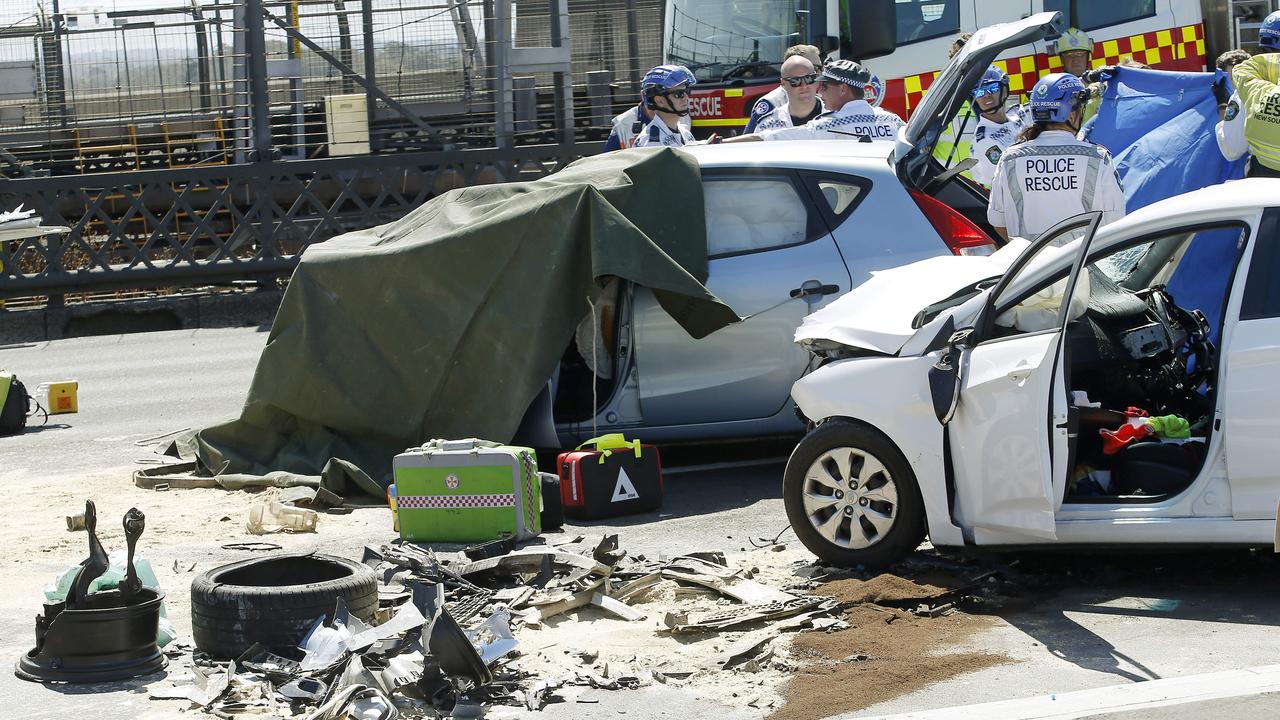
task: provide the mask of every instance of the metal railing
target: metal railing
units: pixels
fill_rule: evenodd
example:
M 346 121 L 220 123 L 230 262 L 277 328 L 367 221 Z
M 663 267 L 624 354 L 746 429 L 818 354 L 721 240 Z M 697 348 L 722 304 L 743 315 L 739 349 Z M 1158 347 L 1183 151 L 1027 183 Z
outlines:
M 165 0 L 172 6 L 75 16 L 59 12 L 58 0 L 34 0 L 30 17 L 12 19 L 0 8 L 0 80 L 9 69 L 20 82 L 0 86 L 0 210 L 26 204 L 48 224 L 70 227 L 66 234 L 0 242 L 0 298 L 47 296 L 50 305 L 60 305 L 65 294 L 91 290 L 173 287 L 278 277 L 291 271 L 307 246 L 341 233 L 391 221 L 446 190 L 473 184 L 537 178 L 602 147 L 612 115 L 634 102 L 640 73 L 657 62 L 660 0 L 542 0 L 514 5 L 507 0 Z M 643 43 L 636 27 L 642 18 L 651 30 Z M 356 101 L 339 109 L 335 98 Z

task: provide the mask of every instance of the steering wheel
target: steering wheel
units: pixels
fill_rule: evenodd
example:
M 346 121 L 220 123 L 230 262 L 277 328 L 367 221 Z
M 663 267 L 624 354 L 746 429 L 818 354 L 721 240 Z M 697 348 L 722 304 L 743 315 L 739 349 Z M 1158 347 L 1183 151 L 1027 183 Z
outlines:
M 1189 311 L 1178 306 L 1164 288 L 1158 288 L 1171 319 L 1179 323 L 1188 334 L 1186 342 L 1174 350 L 1185 367 L 1190 366 L 1185 386 L 1192 392 L 1208 381 L 1212 380 L 1216 368 L 1214 360 L 1216 354 L 1214 345 L 1210 339 L 1211 328 L 1204 314 L 1199 309 Z

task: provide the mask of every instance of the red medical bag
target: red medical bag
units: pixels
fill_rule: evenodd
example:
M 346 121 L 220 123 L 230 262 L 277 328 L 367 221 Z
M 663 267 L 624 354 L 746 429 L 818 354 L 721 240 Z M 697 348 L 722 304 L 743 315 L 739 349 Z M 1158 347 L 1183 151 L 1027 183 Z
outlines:
M 556 461 L 565 516 L 580 519 L 597 519 L 653 511 L 661 506 L 663 493 L 660 456 L 655 446 L 641 444 L 639 440 L 627 441 L 620 432 L 588 440 L 573 451 L 561 453 Z M 588 445 L 595 449 L 584 450 Z

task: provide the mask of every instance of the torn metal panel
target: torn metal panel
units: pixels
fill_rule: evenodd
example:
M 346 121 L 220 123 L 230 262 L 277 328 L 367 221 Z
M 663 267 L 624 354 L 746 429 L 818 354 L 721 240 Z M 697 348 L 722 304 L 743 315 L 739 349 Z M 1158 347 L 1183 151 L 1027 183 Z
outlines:
M 673 560 L 662 569 L 661 573 L 664 578 L 701 585 L 733 599 L 749 604 L 784 603 L 797 599 L 795 595 L 769 587 L 743 577 L 741 570 L 732 570 L 698 558 L 684 556 Z
M 624 602 L 641 591 L 657 584 L 663 580 L 662 576 L 660 572 L 653 572 L 619 586 L 610 595 L 614 598 Z
M 705 630 L 718 630 L 747 623 L 791 616 L 821 605 L 825 601 L 818 598 L 794 598 L 786 602 L 737 606 L 714 612 L 682 614 L 668 614 L 668 620 L 664 621 L 668 628 L 674 632 Z
M 606 611 L 624 620 L 631 621 L 643 620 L 647 617 L 644 613 L 618 600 L 597 592 L 592 595 L 589 604 L 597 606 Z
M 500 607 L 495 610 L 491 616 L 473 630 L 466 631 L 467 637 L 477 649 L 483 662 L 487 665 L 491 665 L 496 661 L 514 650 L 518 644 L 512 633 L 510 626 L 511 614 L 508 609 Z
M 410 603 L 402 605 L 390 621 L 347 637 L 345 642 L 347 650 L 358 653 L 362 652 L 380 640 L 387 639 L 406 632 L 420 628 L 426 623 L 426 619 L 414 604 Z
M 458 574 L 464 578 L 470 578 L 496 572 L 509 575 L 524 573 L 536 573 L 541 569 L 544 557 L 549 558 L 553 565 L 574 568 L 606 576 L 611 573 L 611 568 L 585 556 L 552 549 L 526 549 L 500 557 L 473 562 L 461 568 Z

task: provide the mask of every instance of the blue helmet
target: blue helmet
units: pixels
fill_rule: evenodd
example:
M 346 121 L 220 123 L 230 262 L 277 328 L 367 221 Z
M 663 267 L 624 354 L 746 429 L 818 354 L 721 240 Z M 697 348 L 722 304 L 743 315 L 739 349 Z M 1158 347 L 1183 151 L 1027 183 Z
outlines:
M 1258 45 L 1265 50 L 1273 52 L 1280 52 L 1280 10 L 1269 14 L 1263 21 L 1259 30 L 1259 34 Z
M 1067 122 L 1070 114 L 1082 104 L 1087 96 L 1087 89 L 1079 78 L 1068 73 L 1051 73 L 1041 78 L 1032 89 L 1030 103 L 1033 118 L 1036 123 Z
M 654 108 L 653 99 L 683 85 L 690 87 L 696 84 L 696 79 L 689 69 L 681 65 L 660 65 L 647 72 L 642 80 L 641 85 L 647 107 Z
M 973 90 L 971 94 L 973 99 L 989 94 L 999 92 L 1003 90 L 1007 92 L 1009 88 L 1009 78 L 1007 74 L 996 65 L 991 65 L 983 74 L 978 84 Z

